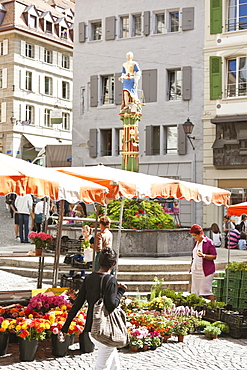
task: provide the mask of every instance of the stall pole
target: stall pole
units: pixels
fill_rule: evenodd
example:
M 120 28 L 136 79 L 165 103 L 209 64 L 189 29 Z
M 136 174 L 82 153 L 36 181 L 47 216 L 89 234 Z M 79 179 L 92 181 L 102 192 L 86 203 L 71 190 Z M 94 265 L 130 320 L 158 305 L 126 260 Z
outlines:
M 94 231 L 94 241 L 93 258 L 92 267 L 92 271 L 95 271 L 95 262 L 94 264 L 96 255 L 97 241 L 97 235 L 98 219 L 100 210 L 100 206 L 98 203 L 96 206 L 96 217 L 95 215 L 96 221 Z
M 124 199 L 122 199 L 121 204 L 120 211 L 119 228 L 118 227 L 117 242 L 116 246 L 117 260 L 115 270 L 115 275 L 117 279 L 118 267 L 118 263 L 120 248 L 121 235 L 122 227 L 123 212 L 124 208 Z
M 54 261 L 54 265 L 53 278 L 52 287 L 55 288 L 57 287 L 58 275 L 59 263 L 61 247 L 61 246 L 62 226 L 64 210 L 64 200 L 62 200 L 60 201 L 59 210 L 59 215 L 57 228 L 56 243 L 56 248 Z

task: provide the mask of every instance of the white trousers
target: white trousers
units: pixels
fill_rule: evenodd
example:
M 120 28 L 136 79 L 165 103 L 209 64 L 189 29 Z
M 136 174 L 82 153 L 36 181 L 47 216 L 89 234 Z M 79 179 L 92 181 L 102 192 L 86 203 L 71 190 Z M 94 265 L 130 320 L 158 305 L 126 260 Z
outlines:
M 96 364 L 94 370 L 120 370 L 120 365 L 118 353 L 117 348 L 113 347 L 109 347 L 95 340 L 89 333 L 90 338 L 95 345 L 98 350 L 97 359 Z

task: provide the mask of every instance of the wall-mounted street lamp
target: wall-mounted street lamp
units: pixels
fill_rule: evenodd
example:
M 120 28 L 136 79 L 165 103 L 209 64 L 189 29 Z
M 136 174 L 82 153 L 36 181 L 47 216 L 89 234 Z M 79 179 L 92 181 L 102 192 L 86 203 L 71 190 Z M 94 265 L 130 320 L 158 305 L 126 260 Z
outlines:
M 14 112 L 12 112 L 12 116 L 10 118 L 11 123 L 14 125 L 15 124 L 17 120 L 14 116 Z
M 194 151 L 195 149 L 195 148 L 193 144 L 192 140 L 195 140 L 195 136 L 190 136 L 192 133 L 194 126 L 194 125 L 190 120 L 188 117 L 187 120 L 183 123 L 183 127 L 184 133 L 185 133 L 187 137 L 190 142 L 190 143 L 192 147 Z

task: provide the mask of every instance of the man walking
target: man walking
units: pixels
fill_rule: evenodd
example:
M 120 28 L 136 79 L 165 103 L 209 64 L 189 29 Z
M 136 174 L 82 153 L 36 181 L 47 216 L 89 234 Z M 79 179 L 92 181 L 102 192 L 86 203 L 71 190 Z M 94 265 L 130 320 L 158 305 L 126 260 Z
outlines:
M 31 194 L 27 194 L 23 196 L 18 196 L 15 201 L 15 207 L 16 207 L 19 214 L 19 230 L 21 243 L 29 243 L 28 239 L 29 229 L 29 216 L 32 212 L 33 204 L 33 200 Z

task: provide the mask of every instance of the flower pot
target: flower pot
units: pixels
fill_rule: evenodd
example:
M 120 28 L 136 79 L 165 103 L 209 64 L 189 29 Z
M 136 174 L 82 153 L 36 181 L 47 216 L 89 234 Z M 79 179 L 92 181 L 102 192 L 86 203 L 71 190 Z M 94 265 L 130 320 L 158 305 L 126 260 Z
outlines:
M 90 338 L 88 334 L 88 332 L 83 332 L 79 335 L 79 339 L 80 351 L 82 353 L 90 353 L 94 351 L 94 347 L 95 347 Z
M 36 256 L 42 256 L 42 248 L 36 248 L 35 251 Z
M 184 335 L 178 335 L 178 342 L 184 342 Z
M 167 343 L 168 339 L 171 338 L 171 334 L 169 335 L 164 335 L 163 338 L 163 343 Z
M 211 333 L 210 338 L 211 339 L 217 339 L 218 338 L 218 334 L 212 335 Z
M 151 345 L 150 348 L 152 350 L 156 350 L 158 346 L 156 345 Z
M 139 348 L 138 346 L 132 346 L 130 345 L 129 347 L 132 352 L 137 352 Z
M 149 346 L 147 345 L 149 344 L 144 344 L 142 349 L 143 351 L 147 351 Z
M 52 333 L 51 339 L 52 337 L 52 355 L 56 357 L 63 357 L 67 355 L 69 345 L 70 345 L 71 340 L 70 335 L 66 335 L 65 340 L 64 342 L 59 342 L 57 335 L 53 334 Z
M 10 334 L 1 332 L 0 335 L 0 356 L 2 356 L 6 354 L 8 346 L 9 340 L 9 335 Z
M 25 361 L 25 362 L 29 361 L 33 361 L 35 359 L 37 350 L 38 348 L 38 340 L 34 339 L 28 340 L 29 339 L 24 339 L 19 337 L 19 355 L 20 361 Z

